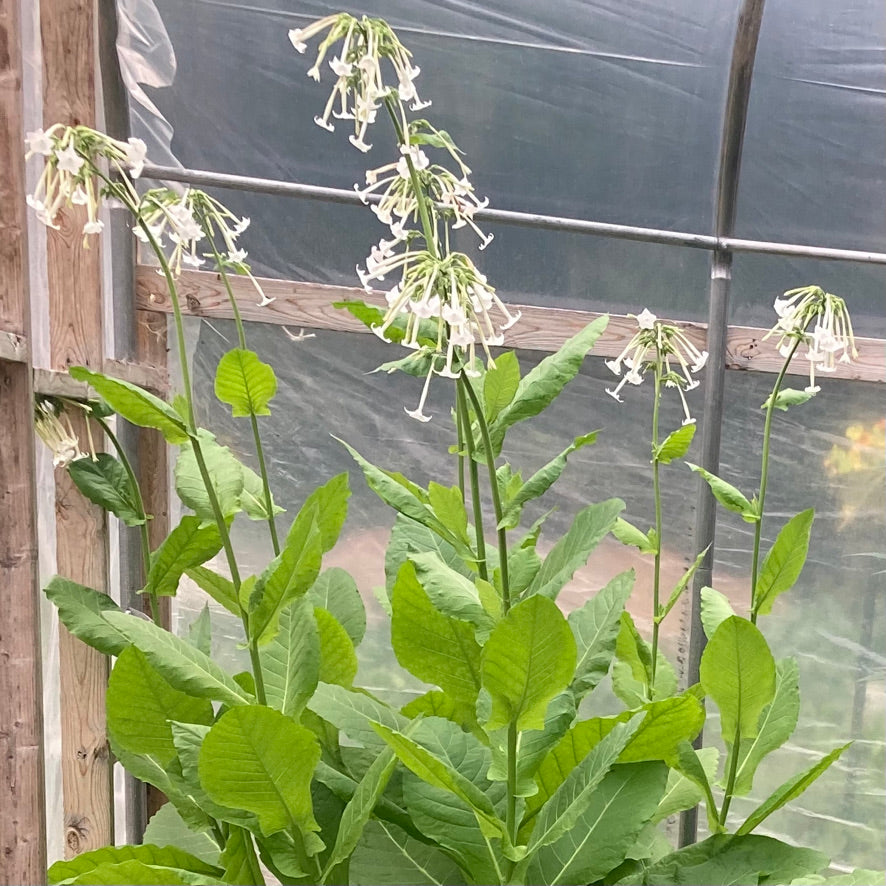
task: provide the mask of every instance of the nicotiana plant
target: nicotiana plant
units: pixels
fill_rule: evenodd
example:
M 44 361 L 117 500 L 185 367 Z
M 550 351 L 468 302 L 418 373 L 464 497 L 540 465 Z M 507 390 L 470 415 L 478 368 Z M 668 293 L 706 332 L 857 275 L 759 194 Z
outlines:
M 399 156 L 369 172 L 360 193 L 389 231 L 357 271 L 365 286 L 396 277 L 383 308 L 355 301 L 343 305 L 381 336 L 411 351 L 384 367 L 425 380 L 412 417 L 425 422 L 429 386 L 437 375 L 453 380 L 454 482 L 422 485 L 376 466 L 348 446 L 371 488 L 398 512 L 386 556 L 386 605 L 396 659 L 429 690 L 400 709 L 356 686 L 356 653 L 367 623 L 359 592 L 346 571 L 321 567 L 347 516 L 348 477 L 337 476 L 309 494 L 284 535 L 259 431 L 277 387 L 273 370 L 248 348 L 229 275 L 252 275 L 238 239 L 248 224 L 202 191 L 136 188 L 146 151 L 137 140 L 121 143 L 85 127 L 56 127 L 28 134 L 29 149 L 44 157 L 44 173 L 30 203 L 47 225 L 78 204 L 86 205 L 85 238 L 99 232 L 101 204 L 123 205 L 170 288 L 183 391 L 171 404 L 140 388 L 81 367 L 71 371 L 99 395 L 85 403 L 40 401 L 37 428 L 84 494 L 129 525 L 142 527 L 146 595 L 156 617 L 121 611 L 106 594 L 57 576 L 46 589 L 65 625 L 79 638 L 116 659 L 106 695 L 113 754 L 133 775 L 162 789 L 169 801 L 150 822 L 143 845 L 103 848 L 51 866 L 51 883 L 263 883 L 266 874 L 292 884 L 620 884 L 864 882 L 869 872 L 830 882 L 816 876 L 827 858 L 752 831 L 803 790 L 841 753 L 838 749 L 783 785 L 740 823 L 727 818 L 732 796 L 749 791 L 760 759 L 784 743 L 797 721 L 796 664 L 775 661 L 754 620 L 800 576 L 810 522 L 780 534 L 752 583 L 751 620 L 736 615 L 714 590 L 705 597 L 706 647 L 700 684 L 679 691 L 676 673 L 659 648 L 658 629 L 697 569 L 697 560 L 662 603 L 660 565 L 663 532 L 659 468 L 686 456 L 695 430 L 685 398 L 706 358 L 677 327 L 642 311 L 636 336 L 610 369 L 627 372 L 611 395 L 651 374 L 655 388 L 651 440 L 654 525 L 646 532 L 622 520 L 618 498 L 585 506 L 543 556 L 544 517 L 521 529 L 524 508 L 551 489 L 574 452 L 595 442 L 598 432 L 583 433 L 527 478 L 501 457 L 511 428 L 542 413 L 576 375 L 608 321 L 600 317 L 523 376 L 514 352 L 492 353 L 520 313 L 505 306 L 468 254 L 453 251 L 451 231 L 465 226 L 490 243 L 473 218 L 479 207 L 461 152 L 447 133 L 410 114 L 422 110 L 411 56 L 385 21 L 339 14 L 289 34 L 296 50 L 321 37 L 311 76 L 317 79 L 327 55 L 336 83 L 317 125 L 333 130 L 333 118 L 352 121 L 351 143 L 364 152 L 379 109 L 393 125 Z M 196 423 L 177 289 L 180 267 L 205 263 L 219 275 L 229 294 L 240 341 L 217 365 L 216 395 L 251 426 L 258 474 Z M 144 504 L 131 466 L 116 436 L 114 415 L 157 431 L 178 448 L 175 489 L 188 512 L 155 551 L 150 548 Z M 635 575 L 623 572 L 575 611 L 563 614 L 557 597 L 608 532 L 654 557 L 653 634 L 650 645 L 625 611 Z M 159 625 L 157 598 L 175 594 L 185 574 L 241 622 L 252 669 L 230 675 L 211 657 L 208 609 L 181 639 Z M 265 522 L 275 557 L 258 575 L 244 575 L 232 541 L 231 523 L 242 515 Z M 703 801 L 711 836 L 694 846 L 672 850 L 661 823 Z M 65 418 L 66 408 L 86 409 L 117 454 L 100 453 L 77 440 Z M 727 754 L 721 791 L 716 748 L 693 748 L 705 721 L 705 698 L 718 707 Z M 801 296 L 803 325 L 785 330 L 793 354 L 813 320 L 837 330 L 836 300 L 822 293 L 829 315 Z M 759 496 L 751 501 L 719 478 L 703 474 L 720 501 L 761 523 L 765 466 Z M 623 711 L 587 718 L 584 702 L 609 673 Z M 682 426 L 664 436 L 658 416 L 666 389 L 676 388 L 686 414 Z M 766 453 L 772 412 L 801 398 L 781 388 L 782 372 L 768 404 Z M 221 552 L 225 574 L 206 565 Z

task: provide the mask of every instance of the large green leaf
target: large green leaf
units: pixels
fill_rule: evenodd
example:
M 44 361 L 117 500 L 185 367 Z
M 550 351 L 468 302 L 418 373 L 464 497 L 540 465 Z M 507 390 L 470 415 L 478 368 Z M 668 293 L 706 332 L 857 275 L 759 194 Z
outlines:
M 435 551 L 429 551 L 420 553 L 410 554 L 409 559 L 414 566 L 417 579 L 434 606 L 440 613 L 453 618 L 468 622 L 488 633 L 494 622 L 483 607 L 477 588 L 473 582 L 445 563 Z
M 213 838 L 207 833 L 190 829 L 172 802 L 165 802 L 149 820 L 144 833 L 144 842 L 160 846 L 173 846 L 189 853 L 214 866 L 218 863 L 220 848 Z
M 721 623 L 707 645 L 701 659 L 699 671 L 701 684 L 705 692 L 717 705 L 720 711 L 722 735 L 727 742 L 734 742 L 736 736 L 751 738 L 757 735 L 761 712 L 773 699 L 775 692 L 775 663 L 766 641 L 758 629 L 748 621 L 737 616 L 732 616 Z
M 299 830 L 304 837 L 320 829 L 313 816 L 310 786 L 314 768 L 320 757 L 320 745 L 311 731 L 267 706 L 234 707 L 222 715 L 204 739 L 199 758 L 199 779 L 211 798 L 221 804 L 249 811 L 257 815 L 263 834 L 268 835 L 290 828 Z
M 80 458 L 68 464 L 68 473 L 81 493 L 92 502 L 112 513 L 128 526 L 132 527 L 144 524 L 147 520 L 140 507 L 129 476 L 121 462 L 112 455 L 105 453 L 97 453 L 91 458 Z
M 98 373 L 81 366 L 76 366 L 69 369 L 71 377 L 79 381 L 86 382 L 103 398 L 114 411 L 133 424 L 142 427 L 150 427 L 161 431 L 168 442 L 174 444 L 184 444 L 189 438 L 185 423 L 179 414 L 166 402 L 133 384 Z
M 761 713 L 756 736 L 749 740 L 742 740 L 738 749 L 730 746 L 730 754 L 738 750 L 739 756 L 734 787 L 735 794 L 745 794 L 751 791 L 755 771 L 764 757 L 785 743 L 792 734 L 797 725 L 800 706 L 798 664 L 793 658 L 776 661 L 775 693 L 772 700 Z
M 249 618 L 248 622 L 250 639 L 263 644 L 271 641 L 277 632 L 280 612 L 296 598 L 307 593 L 318 577 L 322 563 L 323 545 L 316 502 L 306 502 L 293 523 L 280 554 L 272 561 L 259 577 L 249 600 Z
M 766 800 L 756 808 L 735 833 L 738 835 L 748 834 L 769 816 L 792 800 L 799 796 L 831 766 L 852 743 L 850 742 L 837 748 L 803 772 L 791 778 L 774 791 Z
M 728 510 L 740 514 L 746 522 L 754 523 L 760 520 L 756 505 L 750 501 L 735 487 L 710 472 L 699 466 L 686 462 L 687 466 L 693 471 L 699 474 L 708 484 L 716 500 Z
M 627 723 L 617 724 L 590 752 L 569 771 L 553 793 L 538 810 L 528 846 L 530 852 L 554 842 L 573 829 L 590 805 L 595 790 L 614 764 L 640 725 L 641 717 L 637 717 Z
M 692 424 L 684 425 L 670 434 L 658 447 L 653 450 L 653 459 L 666 465 L 677 458 L 683 458 L 688 451 L 695 435 L 696 425 Z
M 213 557 L 222 548 L 222 540 L 216 523 L 204 524 L 198 516 L 186 515 L 151 556 L 151 566 L 144 591 L 149 594 L 160 596 L 172 596 L 176 594 L 181 577 L 187 570 L 201 565 Z
M 369 768 L 357 787 L 354 794 L 347 804 L 341 816 L 335 843 L 325 864 L 325 872 L 329 872 L 337 864 L 350 856 L 358 842 L 378 800 L 384 792 L 396 765 L 397 759 L 392 749 L 386 748 L 379 755 Z
M 775 542 L 764 560 L 757 582 L 754 598 L 754 609 L 759 614 L 770 614 L 775 598 L 792 587 L 799 577 L 807 556 L 814 513 L 813 509 L 808 509 L 792 517 L 778 534 Z
M 280 629 L 273 641 L 259 650 L 268 705 L 297 720 L 317 685 L 320 671 L 320 641 L 312 604 L 306 599 L 299 599 L 282 610 L 279 621 Z
M 257 857 L 251 834 L 243 828 L 234 826 L 229 828 L 224 850 L 221 856 L 221 862 L 224 867 L 224 882 L 233 886 L 264 886 L 264 878 Z
M 529 587 L 527 594 L 539 594 L 555 600 L 560 591 L 571 579 L 576 570 L 586 564 L 590 554 L 612 528 L 619 514 L 624 508 L 624 503 L 617 499 L 611 499 L 600 503 L 588 505 L 576 516 L 566 535 L 559 539 L 545 558 L 541 568 Z
M 224 880 L 178 868 L 149 865 L 133 859 L 112 863 L 101 864 L 74 879 L 66 881 L 74 886 L 130 886 L 130 884 L 140 884 L 150 886 L 223 886 Z
M 109 612 L 104 616 L 114 628 L 143 653 L 153 668 L 158 672 L 175 688 L 192 696 L 217 700 L 232 705 L 246 705 L 254 699 L 244 690 L 210 658 L 183 640 L 150 622 L 138 617 L 119 612 Z
M 694 780 L 687 777 L 677 767 L 670 770 L 666 788 L 653 817 L 652 822 L 660 822 L 675 814 L 694 807 L 706 798 L 705 790 Z M 708 782 L 711 783 L 715 780 L 719 758 L 719 751 L 715 746 L 698 749 L 697 754 Z
M 60 620 L 70 632 L 84 642 L 107 655 L 117 655 L 129 645 L 129 640 L 118 630 L 106 620 L 105 615 L 109 613 L 121 613 L 120 607 L 107 595 L 59 576 L 54 576 L 44 590 L 45 595 L 56 606 Z
M 394 730 L 406 730 L 409 721 L 383 702 L 377 700 L 365 692 L 353 691 L 335 685 L 320 683 L 308 703 L 308 708 L 343 732 L 353 741 L 359 742 L 366 747 L 379 748 L 381 741 L 371 724 L 376 722 L 381 723 Z
M 318 633 L 320 655 L 319 678 L 323 682 L 350 687 L 358 670 L 358 662 L 352 641 L 342 626 L 331 613 L 324 609 L 315 608 L 314 613 Z
M 145 656 L 136 647 L 128 647 L 121 652 L 110 675 L 106 697 L 108 730 L 112 733 L 117 744 L 132 752 L 152 755 L 163 763 L 171 761 L 176 755 L 169 720 L 210 724 L 214 715 L 210 699 L 194 697 L 173 688 L 148 662 Z
M 306 499 L 296 519 L 290 534 L 300 520 L 310 520 L 309 514 L 315 509 L 315 519 L 320 531 L 322 549 L 324 553 L 329 551 L 337 542 L 343 525 L 346 519 L 350 494 L 348 473 L 344 472 L 333 477 L 328 481 L 315 489 Z
M 495 366 L 486 371 L 483 380 L 483 397 L 485 418 L 487 422 L 494 422 L 500 413 L 511 404 L 517 392 L 520 381 L 520 373 L 518 359 L 516 353 L 509 351 L 496 357 Z
M 667 776 L 667 767 L 658 761 L 615 765 L 591 795 L 590 801 L 574 826 L 553 843 L 542 847 L 530 858 L 524 882 L 557 885 L 595 882 L 622 863 L 643 828 L 653 815 L 664 789 Z
M 577 661 L 571 687 L 578 700 L 593 690 L 608 672 L 621 624 L 621 614 L 633 587 L 635 576 L 633 569 L 615 576 L 611 581 L 583 606 L 569 614 L 568 621 L 576 642 L 577 650 Z
M 711 587 L 706 587 L 701 588 L 701 619 L 705 635 L 708 640 L 712 638 L 717 629 L 723 621 L 735 615 L 734 611 L 728 597 Z
M 430 552 L 435 553 L 443 563 L 463 576 L 470 576 L 470 571 L 454 546 L 444 540 L 432 530 L 418 522 L 399 513 L 394 523 L 385 555 L 386 588 L 390 593 L 402 565 L 412 554 Z
M 543 729 L 547 707 L 550 701 L 568 686 L 574 672 L 576 661 L 576 644 L 568 623 L 554 602 L 543 596 L 536 595 L 514 606 L 492 631 L 482 651 L 481 668 L 481 683 L 491 696 L 492 705 L 486 728 L 490 730 L 514 724 L 518 730 Z
M 854 869 L 852 872 L 831 877 L 816 875 L 807 876 L 792 880 L 790 886 L 869 886 L 869 884 L 880 884 L 886 881 L 886 872 L 863 869 Z
M 359 645 L 365 633 L 366 627 L 366 611 L 356 583 L 349 573 L 339 567 L 333 567 L 323 571 L 308 592 L 308 598 L 314 606 L 327 610 L 339 621 L 355 646 Z
M 438 611 L 416 577 L 416 569 L 410 561 L 402 566 L 392 594 L 393 617 L 391 623 L 391 644 L 400 664 L 421 680 L 437 685 L 455 700 L 472 703 L 476 700 L 480 685 L 480 647 L 475 638 L 473 626 L 465 621 L 445 615 Z
M 591 323 L 561 346 L 559 350 L 544 359 L 524 377 L 520 381 L 512 401 L 502 409 L 490 426 L 490 434 L 495 454 L 499 454 L 507 430 L 515 424 L 539 414 L 561 393 L 564 388 L 578 373 L 586 355 L 607 326 L 609 317 L 604 315 Z
M 713 833 L 721 833 L 724 829 L 718 819 L 718 811 L 711 787 L 715 773 L 711 775 L 706 767 L 701 752 L 696 750 L 688 740 L 678 744 L 676 769 L 700 789 L 705 802 L 708 830 Z
M 277 392 L 277 379 L 271 366 L 262 362 L 254 352 L 236 347 L 224 354 L 218 363 L 215 380 L 215 394 L 220 401 L 231 406 L 233 417 L 247 417 L 253 415 L 270 415 L 268 404 Z
M 244 487 L 244 467 L 227 447 L 218 444 L 211 432 L 201 429 L 197 433 L 198 446 L 206 468 L 207 477 L 213 491 L 222 517 L 228 520 L 242 509 L 241 498 Z M 216 519 L 216 513 L 195 453 L 194 445 L 192 441 L 182 447 L 174 468 L 175 487 L 180 500 L 204 521 L 213 523 Z
M 523 508 L 526 503 L 544 494 L 561 475 L 571 454 L 584 446 L 595 443 L 599 432 L 595 431 L 575 438 L 572 444 L 556 456 L 531 476 L 508 501 L 498 528 L 514 529 L 519 523 Z
M 619 880 L 620 886 L 682 886 L 686 884 L 704 884 L 708 886 L 734 886 L 738 884 L 756 884 L 762 881 L 768 884 L 790 883 L 793 879 L 821 869 L 829 863 L 827 857 L 814 850 L 796 848 L 773 838 L 753 835 L 716 834 L 699 843 L 688 846 L 666 856 L 646 869 L 639 876 Z
M 428 502 L 434 513 L 443 525 L 465 544 L 470 544 L 468 533 L 468 518 L 461 489 L 457 486 L 447 487 L 431 481 L 428 486 Z
M 406 883 L 416 886 L 460 886 L 465 883 L 464 876 L 454 862 L 438 849 L 410 836 L 394 825 L 383 821 L 368 821 L 352 855 L 349 868 L 351 886 L 401 886 Z
M 76 882 L 80 877 L 93 873 L 101 866 L 117 865 L 123 862 L 136 861 L 149 868 L 168 868 L 181 869 L 211 877 L 219 877 L 223 873 L 221 869 L 187 852 L 172 846 L 159 847 L 151 844 L 134 846 L 106 847 L 80 854 L 71 859 L 54 863 L 50 868 L 48 874 L 49 883 L 61 886 Z M 142 882 L 141 880 L 131 881 L 118 880 L 114 882 Z M 95 882 L 112 882 L 98 878 Z M 165 883 L 165 880 L 152 880 L 151 882 Z M 87 879 L 81 882 L 94 882 Z
M 239 617 L 241 613 L 237 593 L 231 580 L 203 566 L 186 569 L 185 574 L 213 599 L 234 615 Z

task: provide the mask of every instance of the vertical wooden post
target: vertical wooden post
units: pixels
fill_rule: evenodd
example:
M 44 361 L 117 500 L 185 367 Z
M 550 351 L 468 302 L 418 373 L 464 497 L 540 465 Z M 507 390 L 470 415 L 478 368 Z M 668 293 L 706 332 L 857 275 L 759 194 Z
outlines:
M 0 775 L 0 881 L 7 883 L 44 883 L 46 860 L 41 657 L 37 547 L 32 375 L 29 363 L 0 361 L 0 402 L 4 418 L 0 426 Z M 19 0 L 0 0 L 0 151 L 0 335 L 14 335 L 27 342 L 29 319 L 24 171 L 21 48 Z
M 66 852 L 68 856 L 113 843 L 113 788 L 105 719 L 107 659 L 60 628 L 60 673 L 62 708 L 62 773 Z M 48 232 L 47 251 L 50 322 L 50 359 L 54 370 L 83 365 L 102 370 L 102 319 L 100 246 L 96 239 L 84 250 L 81 231 L 86 218 L 83 206 L 64 209 L 57 220 L 61 230 Z M 40 13 L 44 92 L 44 123 L 95 125 L 95 27 L 94 0 L 41 0 Z M 103 511 L 82 498 L 64 471 L 56 471 L 57 565 L 59 574 L 99 590 L 107 589 L 108 571 L 107 530 Z M 72 416 L 76 432 L 85 437 L 85 419 Z

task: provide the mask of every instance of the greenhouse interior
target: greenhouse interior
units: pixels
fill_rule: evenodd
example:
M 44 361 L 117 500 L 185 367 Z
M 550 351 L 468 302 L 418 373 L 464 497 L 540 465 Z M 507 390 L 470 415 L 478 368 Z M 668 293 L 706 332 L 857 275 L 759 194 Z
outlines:
M 1 882 L 12 884 L 649 884 L 858 884 L 886 884 L 886 301 L 886 7 L 881 0 L 562 0 L 558 3 L 368 0 L 356 7 L 262 0 L 0 0 L 3 120 L 0 279 L 0 616 Z

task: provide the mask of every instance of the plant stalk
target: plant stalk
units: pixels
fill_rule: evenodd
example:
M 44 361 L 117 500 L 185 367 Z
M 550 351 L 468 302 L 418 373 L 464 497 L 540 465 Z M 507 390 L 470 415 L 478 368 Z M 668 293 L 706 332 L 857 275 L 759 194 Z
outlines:
M 479 575 L 482 579 L 488 581 L 488 566 L 486 553 L 485 538 L 479 480 L 478 464 L 474 457 L 475 445 L 467 403 L 463 386 L 460 377 L 456 383 L 457 411 L 466 448 L 469 472 L 472 504 L 478 560 Z
M 658 451 L 659 441 L 659 411 L 661 396 L 661 356 L 659 352 L 655 369 L 655 382 L 652 424 L 652 445 L 653 487 L 655 516 L 656 548 L 654 558 L 653 593 L 653 617 L 651 659 L 651 683 L 648 689 L 649 700 L 654 701 L 660 626 L 659 614 L 660 606 L 661 557 L 662 543 L 662 514 Z

